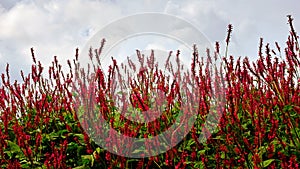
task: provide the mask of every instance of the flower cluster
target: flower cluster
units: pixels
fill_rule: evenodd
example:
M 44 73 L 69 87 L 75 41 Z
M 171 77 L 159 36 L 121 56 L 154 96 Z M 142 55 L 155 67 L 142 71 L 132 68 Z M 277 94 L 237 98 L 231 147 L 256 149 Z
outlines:
M 183 69 L 179 58 L 180 50 L 174 56 L 171 51 L 165 64 L 165 69 L 170 75 L 159 69 L 154 51 L 147 57 L 137 51 L 137 63 L 128 58 L 127 63 L 118 64 L 116 59 L 112 58 L 112 62 L 106 73 L 101 67 L 101 53 L 106 40 L 103 40 L 99 49 L 90 50 L 89 57 L 93 64 L 88 66 L 87 70 L 83 69 L 78 60 L 79 56 L 77 48 L 74 61 L 68 61 L 69 69 L 68 73 L 64 72 L 56 57 L 47 72 L 35 56 L 33 48 L 31 50 L 33 63 L 30 74 L 26 75 L 21 71 L 22 82 L 16 81 L 12 82 L 9 75 L 9 65 L 1 76 L 0 97 L 0 168 L 108 168 L 245 168 L 299 168 L 300 158 L 300 132 L 299 128 L 300 116 L 300 59 L 299 38 L 293 26 L 292 17 L 288 15 L 288 22 L 290 26 L 290 33 L 284 50 L 275 42 L 276 49 L 273 49 L 261 39 L 256 62 L 251 62 L 246 58 L 239 58 L 235 60 L 233 56 L 227 56 L 227 51 L 233 27 L 229 24 L 226 42 L 226 56 L 220 57 L 220 46 L 217 41 L 215 51 L 207 51 L 207 56 L 199 56 L 198 49 L 194 46 L 191 68 L 187 70 Z M 122 151 L 117 148 L 126 145 L 137 153 L 148 154 L 164 146 L 162 142 L 149 143 L 145 141 L 145 151 L 124 139 L 120 140 L 113 136 L 117 133 L 134 138 L 152 138 L 168 130 L 174 123 L 176 127 L 172 132 L 166 133 L 165 139 L 172 145 L 179 133 L 186 136 L 164 153 L 154 156 L 137 159 L 116 155 L 96 144 L 97 137 L 90 136 L 105 136 L 107 147 L 114 145 L 114 151 Z M 205 123 L 210 113 L 217 122 Z M 192 126 L 188 125 L 191 116 L 197 116 L 196 121 Z M 204 135 L 209 138 L 203 143 L 199 138 Z M 213 133 L 207 128 L 217 125 L 216 129 Z M 177 118 L 182 113 L 182 121 L 178 123 Z M 114 133 L 108 128 L 115 128 Z M 218 97 L 224 93 L 224 98 Z M 217 100 L 219 104 L 212 104 Z M 217 60 L 221 65 L 216 64 Z

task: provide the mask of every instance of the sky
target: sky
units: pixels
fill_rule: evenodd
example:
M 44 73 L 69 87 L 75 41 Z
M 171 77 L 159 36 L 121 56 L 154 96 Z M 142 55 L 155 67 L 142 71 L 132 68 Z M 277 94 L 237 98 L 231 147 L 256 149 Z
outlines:
M 300 30 L 300 0 L 266 0 L 262 1 L 256 0 L 251 1 L 241 0 L 136 0 L 127 1 L 123 0 L 51 0 L 46 1 L 42 0 L 0 0 L 0 73 L 4 73 L 6 64 L 10 64 L 10 72 L 13 79 L 20 79 L 19 73 L 22 69 L 26 74 L 30 70 L 32 62 L 30 47 L 34 48 L 37 59 L 42 61 L 43 65 L 49 65 L 53 59 L 53 56 L 57 56 L 62 65 L 66 65 L 66 60 L 74 58 L 76 48 L 83 49 L 87 42 L 100 30 L 107 25 L 126 16 L 148 12 L 157 12 L 177 16 L 189 22 L 205 35 L 208 40 L 214 44 L 218 40 L 221 44 L 221 48 L 225 48 L 225 40 L 227 33 L 227 28 L 228 24 L 233 24 L 233 31 L 229 53 L 236 57 L 240 56 L 244 57 L 246 56 L 253 60 L 257 57 L 258 44 L 260 37 L 264 38 L 264 42 L 269 42 L 271 47 L 275 47 L 274 42 L 277 41 L 283 48 L 289 32 L 289 27 L 287 24 L 287 15 L 292 15 L 294 19 L 295 30 Z

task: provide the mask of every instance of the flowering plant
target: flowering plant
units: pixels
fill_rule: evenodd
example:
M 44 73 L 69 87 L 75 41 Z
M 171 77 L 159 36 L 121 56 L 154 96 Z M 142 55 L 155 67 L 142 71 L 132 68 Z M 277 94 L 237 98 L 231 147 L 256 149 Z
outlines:
M 45 76 L 45 69 L 36 58 L 31 48 L 33 62 L 31 73 L 25 75 L 21 71 L 22 82 L 10 82 L 9 65 L 7 65 L 6 73 L 1 74 L 2 82 L 0 89 L 0 168 L 143 168 L 280 168 L 299 168 L 300 158 L 300 131 L 299 127 L 300 113 L 300 62 L 299 37 L 294 29 L 291 16 L 287 16 L 290 27 L 290 33 L 285 48 L 281 49 L 276 42 L 276 49 L 271 49 L 269 43 L 264 46 L 263 39 L 260 42 L 257 62 L 250 62 L 247 58 L 234 60 L 232 56 L 225 56 L 221 58 L 222 65 L 216 68 L 216 79 L 211 79 L 209 75 L 212 71 L 207 67 L 214 66 L 211 60 L 217 60 L 219 55 L 219 42 L 213 53 L 215 57 L 211 58 L 208 50 L 207 61 L 200 57 L 195 46 L 189 75 L 182 76 L 186 83 L 194 83 L 196 92 L 189 92 L 190 88 L 185 88 L 185 93 L 180 92 L 177 81 L 180 69 L 176 69 L 175 65 L 166 64 L 166 68 L 174 75 L 173 81 L 155 67 L 154 52 L 147 59 L 137 50 L 137 55 L 140 60 L 139 64 L 144 64 L 146 69 L 137 73 L 134 78 L 128 80 L 129 95 L 125 94 L 118 90 L 117 82 L 123 82 L 120 76 L 121 68 L 113 58 L 107 77 L 100 67 L 92 65 L 89 70 L 81 69 L 78 59 L 78 48 L 73 63 L 68 60 L 69 72 L 65 73 L 55 57 Z M 185 115 L 189 113 L 196 115 L 197 119 L 189 131 L 179 123 L 174 132 L 186 132 L 186 136 L 177 144 L 164 153 L 154 156 L 137 159 L 116 155 L 96 144 L 95 138 L 91 138 L 89 134 L 99 132 L 102 125 L 98 126 L 100 115 L 104 117 L 105 121 L 118 132 L 130 137 L 143 138 L 151 138 L 162 132 L 176 122 L 176 118 L 181 112 L 182 101 L 188 96 L 198 94 L 198 106 L 189 111 L 183 110 Z M 210 101 L 214 98 L 211 83 L 218 82 L 220 87 L 225 90 L 226 96 L 225 103 L 215 111 L 222 114 L 216 131 L 204 142 L 200 142 L 198 138 L 202 131 L 204 122 L 212 105 Z M 160 113 L 159 118 L 147 123 L 135 123 L 125 118 L 118 106 L 117 100 L 122 98 L 127 95 L 130 101 L 122 107 L 134 117 L 145 118 L 148 114 L 143 112 L 153 108 L 151 112 L 153 116 Z M 95 54 L 96 62 L 101 54 L 104 41 L 99 49 L 90 52 L 91 60 Z M 226 41 L 228 47 L 232 28 L 230 24 Z M 115 144 L 130 144 L 116 139 L 109 141 Z M 128 68 L 135 69 L 135 64 L 128 60 Z M 153 99 L 153 93 L 155 93 L 165 99 Z M 95 97 L 86 104 L 86 100 L 81 100 L 89 96 Z M 141 148 L 134 146 L 136 152 L 140 154 Z M 97 126 L 96 130 L 89 130 L 89 126 Z M 173 132 L 165 138 L 172 140 Z M 110 132 L 103 132 L 105 137 L 109 137 Z M 176 67 L 181 68 L 179 60 Z M 150 145 L 149 149 L 156 149 Z M 181 52 L 177 52 L 177 58 Z

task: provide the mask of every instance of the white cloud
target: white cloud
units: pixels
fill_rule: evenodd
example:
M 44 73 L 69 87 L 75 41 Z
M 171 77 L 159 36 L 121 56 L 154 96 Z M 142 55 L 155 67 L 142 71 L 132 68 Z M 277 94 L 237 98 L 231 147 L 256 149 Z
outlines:
M 240 0 L 231 1 L 223 0 L 214 1 L 202 0 L 186 0 L 188 1 L 171 0 L 166 11 L 172 14 L 181 16 L 193 22 L 212 42 L 217 41 L 223 41 L 226 37 L 227 26 L 229 23 L 233 24 L 234 29 L 232 37 L 232 42 L 230 48 L 234 54 L 245 56 L 246 55 L 256 59 L 259 37 L 264 37 L 264 41 L 272 43 L 278 40 L 282 45 L 286 39 L 289 27 L 286 24 L 287 20 L 286 15 L 291 13 L 295 19 L 295 24 L 296 28 L 300 29 L 300 17 L 299 2 L 296 0 L 291 0 L 287 2 L 276 0 L 274 1 L 270 0 L 260 1 L 256 0 L 252 1 Z
M 42 60 L 45 65 L 49 65 L 53 59 L 53 55 L 58 55 L 60 60 L 65 63 L 65 60 L 73 58 L 76 47 L 81 47 L 93 33 L 111 20 L 121 16 L 119 9 L 109 3 L 104 3 L 96 1 L 88 1 L 88 2 L 81 0 L 65 1 L 25 1 L 18 4 L 10 10 L 5 12 L 0 15 L 0 25 L 1 29 L 0 34 L 0 52 L 2 53 L 2 57 L 0 61 L 1 67 L 8 62 L 11 64 L 11 68 L 19 72 L 18 68 L 26 66 L 30 67 L 31 61 L 30 48 L 34 46 L 38 59 Z
M 111 22 L 123 16 L 144 12 L 163 12 L 175 15 L 185 19 L 195 25 L 213 43 L 216 41 L 223 43 L 226 37 L 227 25 L 232 22 L 234 29 L 230 49 L 232 54 L 255 57 L 257 53 L 258 43 L 261 36 L 265 37 L 265 42 L 270 42 L 279 41 L 283 46 L 288 33 L 288 29 L 286 14 L 292 14 L 295 19 L 296 30 L 300 30 L 300 17 L 299 2 L 296 0 L 285 1 L 274 0 L 256 1 L 236 0 L 232 1 L 222 0 L 188 0 L 184 1 L 176 0 L 134 0 L 130 1 L 114 0 L 106 0 L 102 1 L 98 0 L 52 0 L 48 1 L 38 0 L 15 0 L 11 1 L 5 0 L 1 0 L 0 5 L 0 72 L 4 72 L 6 63 L 10 63 L 11 67 L 11 72 L 16 76 L 21 69 L 29 70 L 31 62 L 30 48 L 34 46 L 38 59 L 42 60 L 44 64 L 49 64 L 55 54 L 60 58 L 58 59 L 65 63 L 65 60 L 73 58 L 76 47 L 82 48 L 89 38 L 93 36 L 99 29 Z

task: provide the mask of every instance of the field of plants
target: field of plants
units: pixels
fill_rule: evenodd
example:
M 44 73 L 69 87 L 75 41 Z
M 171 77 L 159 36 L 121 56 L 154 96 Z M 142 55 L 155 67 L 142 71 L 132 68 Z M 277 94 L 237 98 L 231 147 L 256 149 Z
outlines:
M 207 51 L 207 56 L 199 56 L 197 47 L 194 46 L 193 56 L 189 71 L 185 73 L 181 72 L 179 58 L 174 66 L 166 62 L 166 69 L 173 75 L 173 79 L 166 75 L 156 67 L 155 52 L 146 57 L 137 51 L 139 63 L 134 63 L 129 60 L 127 69 L 135 69 L 136 64 L 142 64 L 143 70 L 139 70 L 135 76 L 128 76 L 125 80 L 130 91 L 128 96 L 119 91 L 120 86 L 115 85 L 123 80 L 120 72 L 126 72 L 124 67 L 112 58 L 112 63 L 107 73 L 102 70 L 100 64 L 101 50 L 105 44 L 104 40 L 98 49 L 90 50 L 90 59 L 94 60 L 88 71 L 83 69 L 79 62 L 79 50 L 76 51 L 74 60 L 68 61 L 69 71 L 64 71 L 56 56 L 49 69 L 42 66 L 31 48 L 33 64 L 30 74 L 21 74 L 23 81 L 19 82 L 10 80 L 10 69 L 8 64 L 6 71 L 1 74 L 2 83 L 0 90 L 0 168 L 39 168 L 60 169 L 73 168 L 77 169 L 104 168 L 110 169 L 119 168 L 151 169 L 156 168 L 262 168 L 299 168 L 300 158 L 300 60 L 299 37 L 293 27 L 293 18 L 288 16 L 288 23 L 290 27 L 290 32 L 284 49 L 275 43 L 276 48 L 272 49 L 269 43 L 265 43 L 260 39 L 257 60 L 251 63 L 246 57 L 236 59 L 232 56 L 220 53 L 220 44 L 216 42 L 214 51 Z M 130 147 L 131 143 L 125 140 L 112 139 L 111 134 L 105 129 L 100 129 L 104 120 L 99 120 L 100 115 L 113 128 L 118 132 L 126 136 L 138 138 L 151 138 L 163 132 L 175 123 L 180 113 L 185 117 L 196 116 L 196 121 L 192 126 L 186 125 L 189 119 L 179 123 L 177 128 L 164 138 L 172 142 L 174 132 L 187 133 L 185 137 L 167 151 L 158 155 L 142 158 L 132 158 L 114 154 L 99 145 L 95 136 L 99 135 L 109 138 L 111 143 L 116 145 L 125 144 Z M 221 115 L 216 129 L 210 136 L 205 142 L 199 141 L 207 116 L 212 108 L 216 114 Z M 120 112 L 124 110 L 136 116 L 133 111 L 139 111 L 141 116 L 150 115 L 141 113 L 150 109 L 155 113 L 161 111 L 159 118 L 147 123 L 138 123 L 125 118 Z M 215 106 L 211 101 L 224 91 L 223 104 Z M 229 24 L 225 48 L 228 49 L 233 28 Z M 162 147 L 158 141 L 155 145 L 145 145 L 148 154 L 158 147 Z M 119 108 L 117 100 L 123 100 L 126 95 L 129 99 L 129 103 L 124 101 L 123 110 Z M 157 92 L 166 99 L 154 99 L 152 92 Z M 132 147 L 138 153 L 143 153 L 139 147 Z M 183 108 L 184 102 L 189 103 L 189 108 Z M 178 50 L 174 57 L 179 57 L 180 53 Z M 193 88 L 186 87 L 190 83 Z M 214 62 L 219 61 L 219 65 Z

